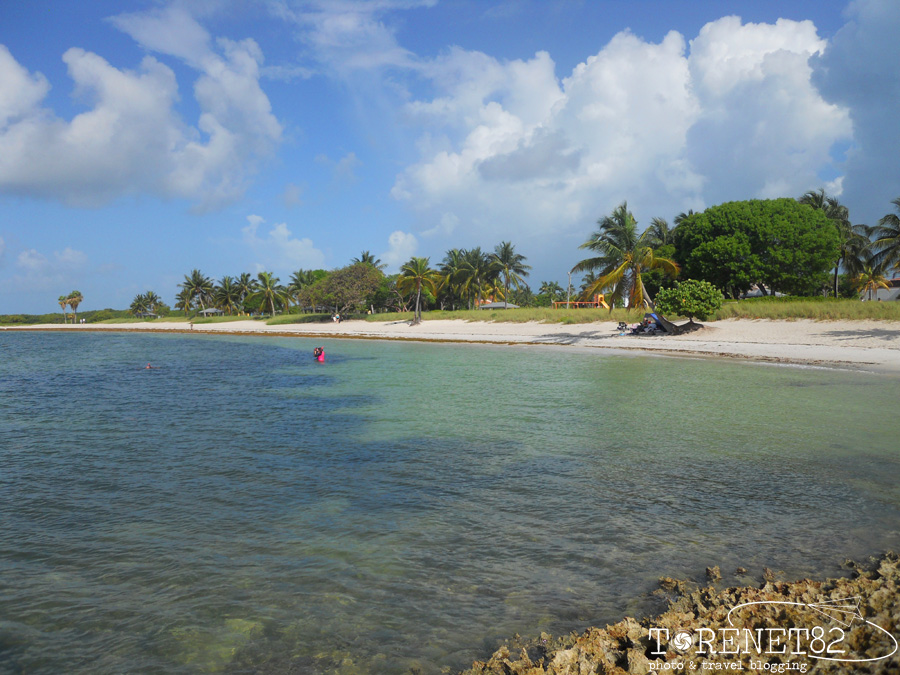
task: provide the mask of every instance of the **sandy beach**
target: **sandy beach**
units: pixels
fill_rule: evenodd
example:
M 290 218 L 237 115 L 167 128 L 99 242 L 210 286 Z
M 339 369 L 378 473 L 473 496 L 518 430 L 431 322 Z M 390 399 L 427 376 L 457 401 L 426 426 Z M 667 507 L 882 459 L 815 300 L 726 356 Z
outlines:
M 616 329 L 616 321 L 572 325 L 537 323 L 472 322 L 457 320 L 432 320 L 412 327 L 407 321 L 388 322 L 348 321 L 339 323 L 290 324 L 271 327 L 255 320 L 197 324 L 192 329 L 183 321 L 109 324 L 59 325 L 37 325 L 7 330 L 142 331 L 185 332 L 219 334 L 253 334 L 282 336 L 462 342 L 525 345 L 550 345 L 592 349 L 645 351 L 670 355 L 737 358 L 757 361 L 848 368 L 900 374 L 900 323 L 873 321 L 785 321 L 729 319 L 705 324 L 701 330 L 680 336 L 643 336 L 621 335 Z

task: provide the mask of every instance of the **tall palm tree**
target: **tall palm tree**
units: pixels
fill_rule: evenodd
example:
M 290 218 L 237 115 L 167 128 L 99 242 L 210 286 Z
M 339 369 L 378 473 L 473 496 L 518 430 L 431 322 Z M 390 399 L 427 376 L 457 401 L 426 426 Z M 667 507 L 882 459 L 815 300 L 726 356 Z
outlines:
M 878 288 L 885 289 L 890 288 L 890 284 L 884 275 L 884 266 L 869 261 L 864 265 L 863 269 L 853 280 L 853 286 L 860 293 L 867 294 L 869 300 L 873 300 L 873 294 L 877 294 Z
M 361 264 L 359 263 L 369 264 L 379 270 L 386 269 L 387 265 L 383 263 L 367 250 L 363 250 L 358 258 L 353 258 L 351 261 L 352 264 Z
M 136 317 L 145 314 L 148 310 L 147 296 L 144 294 L 137 294 L 133 300 L 129 308 L 129 312 Z
M 292 274 L 289 283 L 286 288 L 289 297 L 293 299 L 299 306 L 300 303 L 299 296 L 303 289 L 315 282 L 315 277 L 312 270 L 299 269 Z
M 585 290 L 583 297 L 587 298 L 606 289 L 611 289 L 610 307 L 615 306 L 616 302 L 627 297 L 629 307 L 647 306 L 652 308 L 652 303 L 644 286 L 642 274 L 645 270 L 658 268 L 670 276 L 676 276 L 679 269 L 674 261 L 657 255 L 652 246 L 648 244 L 648 230 L 639 235 L 633 214 L 627 208 L 627 202 L 623 202 L 610 216 L 605 216 L 598 221 L 599 228 L 580 248 L 598 252 L 598 256 L 582 260 L 572 268 L 572 272 L 583 272 L 597 270 L 601 276 Z
M 694 215 L 694 210 L 690 209 L 686 212 L 682 212 L 677 215 L 674 219 L 674 223 L 676 228 L 683 222 L 690 217 Z
M 885 270 L 900 267 L 900 217 L 896 214 L 885 214 L 878 222 L 873 234 L 876 238 L 871 247 L 875 252 L 875 260 L 883 265 Z M 900 196 L 892 201 L 896 209 L 900 214 Z
M 189 292 L 192 303 L 196 301 L 202 311 L 205 307 L 213 301 L 214 288 L 212 280 L 204 275 L 199 270 L 193 269 L 190 275 L 185 275 L 185 281 L 178 286 Z
M 151 312 L 156 313 L 161 303 L 162 303 L 161 299 L 155 292 L 151 290 L 144 294 L 144 298 L 146 303 L 147 309 Z
M 67 317 L 66 308 L 68 305 L 68 296 L 62 295 L 58 297 L 58 302 L 62 310 L 65 325 L 67 322 Z
M 242 311 L 244 302 L 254 291 L 254 282 L 251 275 L 248 273 L 241 273 L 238 277 L 235 283 L 238 291 L 239 301 Z
M 538 295 L 546 295 L 550 298 L 551 302 L 563 296 L 564 290 L 558 282 L 554 282 L 542 281 L 539 288 Z
M 456 309 L 455 300 L 463 301 L 462 292 L 460 285 L 460 272 L 462 268 L 464 253 L 461 249 L 454 248 L 447 251 L 440 267 L 440 271 L 443 277 L 442 284 L 442 288 L 446 288 L 448 293 L 453 300 L 451 304 L 451 308 Z
M 847 262 L 853 268 L 853 261 L 848 258 L 853 254 L 860 251 L 870 244 L 864 225 L 852 225 L 849 219 L 849 210 L 835 198 L 827 195 L 822 187 L 817 191 L 808 191 L 797 201 L 809 205 L 825 214 L 834 224 L 838 231 L 840 238 L 840 246 L 838 258 L 835 263 L 833 278 L 833 289 L 834 297 L 838 297 L 839 271 Z M 859 272 L 858 266 L 851 270 L 851 274 Z
M 588 288 L 595 284 L 598 278 L 595 271 L 592 270 L 584 274 L 582 278 L 580 292 L 581 290 L 581 296 L 583 296 Z
M 483 253 L 480 247 L 463 251 L 462 260 L 458 276 L 461 289 L 471 301 L 474 295 L 476 309 L 480 305 L 485 289 L 491 287 L 491 282 L 499 276 L 499 265 L 487 255 Z
M 280 306 L 286 302 L 286 291 L 284 287 L 280 285 L 280 279 L 269 272 L 259 272 L 255 284 L 255 292 L 249 297 L 252 299 L 260 299 L 262 308 L 268 305 L 271 315 L 274 316 L 276 305 Z
M 651 223 L 648 229 L 648 244 L 654 247 L 659 247 L 673 243 L 672 240 L 673 230 L 670 229 L 668 223 L 664 218 L 656 217 L 651 219 Z
M 421 294 L 423 287 L 435 296 L 442 279 L 440 272 L 431 268 L 429 258 L 413 257 L 401 267 L 400 274 L 397 280 L 397 288 L 402 293 L 410 293 L 415 289 L 416 297 L 413 325 L 421 322 Z
M 83 296 L 81 292 L 77 290 L 73 290 L 68 296 L 66 300 L 68 305 L 72 308 L 73 314 L 73 323 L 77 323 L 77 309 L 79 305 L 83 300 Z
M 214 289 L 214 298 L 217 307 L 225 311 L 230 315 L 234 313 L 234 311 L 240 302 L 240 294 L 237 286 L 234 280 L 231 276 L 225 275 Z
M 193 299 L 189 289 L 183 288 L 176 296 L 175 309 L 184 311 L 186 318 L 193 306 Z
M 525 264 L 526 257 L 515 252 L 514 246 L 509 242 L 501 242 L 495 249 L 491 257 L 504 281 L 504 300 L 508 302 L 510 282 L 518 290 L 524 281 L 523 277 L 528 276 L 531 267 Z

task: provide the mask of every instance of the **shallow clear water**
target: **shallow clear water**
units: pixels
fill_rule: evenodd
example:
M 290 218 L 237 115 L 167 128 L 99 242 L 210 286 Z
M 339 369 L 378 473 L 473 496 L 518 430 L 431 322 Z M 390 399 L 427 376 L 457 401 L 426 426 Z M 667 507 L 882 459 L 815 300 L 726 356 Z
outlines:
M 706 566 L 782 569 L 791 576 L 834 573 L 844 557 L 862 557 L 900 544 L 900 427 L 891 411 L 899 380 L 887 376 L 703 360 L 626 356 L 562 349 L 328 341 L 326 364 L 313 363 L 309 339 L 5 332 L 0 341 L 0 672 L 246 672 L 431 673 L 486 657 L 503 637 L 574 630 L 652 608 L 647 595 L 660 575 L 698 577 Z

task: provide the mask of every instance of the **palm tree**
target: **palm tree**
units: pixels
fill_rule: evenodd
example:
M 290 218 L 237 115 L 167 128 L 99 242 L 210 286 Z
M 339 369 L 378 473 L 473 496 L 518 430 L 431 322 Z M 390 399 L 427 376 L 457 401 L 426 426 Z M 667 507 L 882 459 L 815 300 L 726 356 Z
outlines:
M 674 223 L 676 228 L 683 222 L 690 217 L 694 215 L 694 211 L 691 209 L 689 209 L 688 212 L 682 212 L 677 215 L 674 219 Z
M 221 280 L 214 290 L 214 296 L 217 307 L 226 311 L 229 315 L 233 314 L 237 306 L 240 302 L 240 292 L 232 277 L 226 275 Z
M 879 264 L 883 264 L 884 270 L 900 267 L 900 217 L 896 214 L 887 214 L 879 220 L 873 234 L 876 238 L 872 245 L 872 249 L 876 252 L 875 259 Z M 900 196 L 892 201 L 896 209 L 900 214 Z
M 673 243 L 673 232 L 669 227 L 668 222 L 663 218 L 653 217 L 648 232 L 648 244 L 656 248 Z
M 864 265 L 862 271 L 853 280 L 853 286 L 859 293 L 868 294 L 869 300 L 873 300 L 873 294 L 877 294 L 877 289 L 890 289 L 890 284 L 884 275 L 884 269 L 883 265 L 875 264 L 870 261 Z
M 62 295 L 58 297 L 58 302 L 62 310 L 64 320 L 64 324 L 67 324 L 67 317 L 66 308 L 68 305 L 68 296 Z
M 133 300 L 129 308 L 129 312 L 136 317 L 145 314 L 148 310 L 147 296 L 144 294 L 137 294 Z
M 185 275 L 185 281 L 178 285 L 189 293 L 192 303 L 196 301 L 202 311 L 213 299 L 213 284 L 212 280 L 204 275 L 199 270 L 193 269 L 190 275 Z
M 596 251 L 599 256 L 582 260 L 572 268 L 572 272 L 583 272 L 597 270 L 601 276 L 585 290 L 583 297 L 587 298 L 606 289 L 612 289 L 611 297 L 608 301 L 612 308 L 617 302 L 627 296 L 629 307 L 653 306 L 642 281 L 642 274 L 645 270 L 658 268 L 673 277 L 677 275 L 679 268 L 673 260 L 656 255 L 654 249 L 648 242 L 649 230 L 639 235 L 633 214 L 627 208 L 627 202 L 623 202 L 610 216 L 605 216 L 598 221 L 599 228 L 580 248 Z
M 280 279 L 269 272 L 259 272 L 255 284 L 255 292 L 251 294 L 250 299 L 260 299 L 262 308 L 268 305 L 270 313 L 274 317 L 276 304 L 281 305 L 286 302 L 286 291 L 284 287 L 280 285 Z
M 238 292 L 239 304 L 243 310 L 244 301 L 253 293 L 255 287 L 252 277 L 249 273 L 241 273 L 235 283 Z
M 528 271 L 532 268 L 525 264 L 526 256 L 516 253 L 513 245 L 509 242 L 501 242 L 490 257 L 503 277 L 504 283 L 504 300 L 508 302 L 510 282 L 518 290 L 524 281 L 523 277 L 528 276 Z
M 454 248 L 447 251 L 441 264 L 440 271 L 443 277 L 442 284 L 442 288 L 446 288 L 448 292 L 453 300 L 463 300 L 462 293 L 459 280 L 463 262 L 464 254 L 462 250 Z M 451 309 L 456 309 L 455 302 L 451 302 Z
M 386 269 L 387 265 L 383 263 L 367 250 L 363 250 L 358 258 L 353 258 L 351 261 L 352 264 L 369 264 L 379 270 Z
M 176 296 L 175 309 L 184 311 L 186 317 L 193 307 L 192 296 L 188 288 L 183 288 Z
M 554 281 L 552 282 L 542 281 L 539 288 L 538 295 L 546 295 L 550 298 L 551 302 L 559 298 L 563 295 L 564 291 L 560 284 Z
M 463 251 L 460 269 L 457 275 L 461 289 L 471 301 L 474 294 L 476 309 L 481 303 L 484 290 L 491 287 L 491 282 L 499 276 L 500 266 L 488 256 L 482 252 L 480 246 L 473 249 Z
M 73 314 L 73 323 L 77 323 L 77 309 L 79 305 L 83 300 L 83 296 L 81 292 L 77 290 L 73 290 L 66 299 L 67 304 L 72 308 Z
M 397 280 L 397 289 L 402 293 L 410 292 L 414 289 L 416 293 L 416 299 L 413 326 L 421 322 L 421 293 L 423 287 L 436 296 L 438 287 L 443 279 L 439 271 L 430 268 L 429 258 L 413 257 L 401 267 L 400 275 Z
M 835 198 L 827 196 L 822 187 L 817 191 L 808 191 L 797 201 L 809 205 L 825 214 L 834 224 L 840 236 L 840 244 L 839 255 L 834 267 L 833 280 L 833 289 L 834 297 L 838 296 L 839 269 L 849 263 L 851 275 L 861 271 L 850 258 L 854 253 L 858 254 L 870 244 L 865 225 L 852 225 L 849 219 L 849 210 Z
M 307 270 L 299 269 L 292 274 L 290 281 L 286 289 L 289 297 L 293 299 L 299 306 L 300 303 L 299 296 L 303 289 L 315 282 L 315 276 L 312 270 Z
M 598 278 L 595 272 L 593 270 L 584 274 L 582 278 L 580 292 L 581 290 L 581 296 L 583 296 L 588 288 L 592 286 L 596 282 Z
M 144 296 L 147 308 L 150 312 L 156 313 L 158 308 L 162 303 L 161 298 L 152 290 L 147 292 Z

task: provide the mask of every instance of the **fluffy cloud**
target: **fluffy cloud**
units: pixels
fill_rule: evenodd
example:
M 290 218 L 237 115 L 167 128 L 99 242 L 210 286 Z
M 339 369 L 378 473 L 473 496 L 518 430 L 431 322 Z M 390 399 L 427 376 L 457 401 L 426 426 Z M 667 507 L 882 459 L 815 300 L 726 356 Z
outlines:
M 850 205 L 854 221 L 873 224 L 890 209 L 890 201 L 900 195 L 900 126 L 897 121 L 897 106 L 900 99 L 900 61 L 896 46 L 896 37 L 900 31 L 900 4 L 892 0 L 856 0 L 847 9 L 848 22 L 837 33 L 822 55 L 812 61 L 814 71 L 813 80 L 825 98 L 835 104 L 848 107 L 854 130 L 854 144 L 847 156 L 843 201 Z
M 389 270 L 396 270 L 407 261 L 415 254 L 418 244 L 416 237 L 413 234 L 397 230 L 391 233 L 388 240 L 388 250 L 380 254 L 380 259 L 388 266 Z
M 331 0 L 314 0 L 292 3 L 274 0 L 267 5 L 273 14 L 298 26 L 302 38 L 314 52 L 318 61 L 327 68 L 345 75 L 357 70 L 370 71 L 385 67 L 411 67 L 416 60 L 413 54 L 398 44 L 393 30 L 381 21 L 380 16 L 389 11 L 433 6 L 438 0 L 379 0 L 375 2 L 335 2 Z
M 202 209 L 218 207 L 240 196 L 256 159 L 269 153 L 280 140 L 281 126 L 272 114 L 268 99 L 259 86 L 262 53 L 254 41 L 218 40 L 214 48 L 206 31 L 182 10 L 171 8 L 145 14 L 124 15 L 112 21 L 148 50 L 180 59 L 200 73 L 193 90 L 201 111 L 196 128 L 185 125 L 174 111 L 179 91 L 173 71 L 153 57 L 145 57 L 136 71 L 118 69 L 96 54 L 72 47 L 62 55 L 78 94 L 92 108 L 66 121 L 40 105 L 50 87 L 42 76 L 30 74 L 0 45 L 0 191 L 56 199 L 79 206 L 99 206 L 123 194 L 147 193 L 192 200 Z
M 420 142 L 421 159 L 398 176 L 392 194 L 420 212 L 428 234 L 441 233 L 433 224 L 450 212 L 463 230 L 484 246 L 508 236 L 546 238 L 551 233 L 583 237 L 590 222 L 627 198 L 642 222 L 728 199 L 796 195 L 817 185 L 819 172 L 833 165 L 829 152 L 836 142 L 849 140 L 851 129 L 846 110 L 823 100 L 811 82 L 810 59 L 826 48 L 811 23 L 780 20 L 775 24 L 744 24 L 735 16 L 707 24 L 689 46 L 675 31 L 654 45 L 626 31 L 615 36 L 605 47 L 558 81 L 550 55 L 540 52 L 531 60 L 502 62 L 482 54 L 455 49 L 421 69 L 438 95 L 408 103 L 408 115 L 424 129 Z
M 260 235 L 259 230 L 266 220 L 257 215 L 247 216 L 248 225 L 242 229 L 243 242 L 255 258 L 254 263 L 256 271 L 272 271 L 280 275 L 286 275 L 301 268 L 308 269 L 323 268 L 325 256 L 320 250 L 316 249 L 310 238 L 295 238 L 284 222 L 271 227 L 267 233 Z
M 62 293 L 66 292 L 75 284 L 82 282 L 88 266 L 88 258 L 83 252 L 67 247 L 60 251 L 54 251 L 51 258 L 33 248 L 20 251 L 16 257 L 12 274 L 0 282 L 0 288 L 7 292 L 26 293 L 48 291 Z M 3 242 L 0 238 L 0 252 L 2 252 Z

